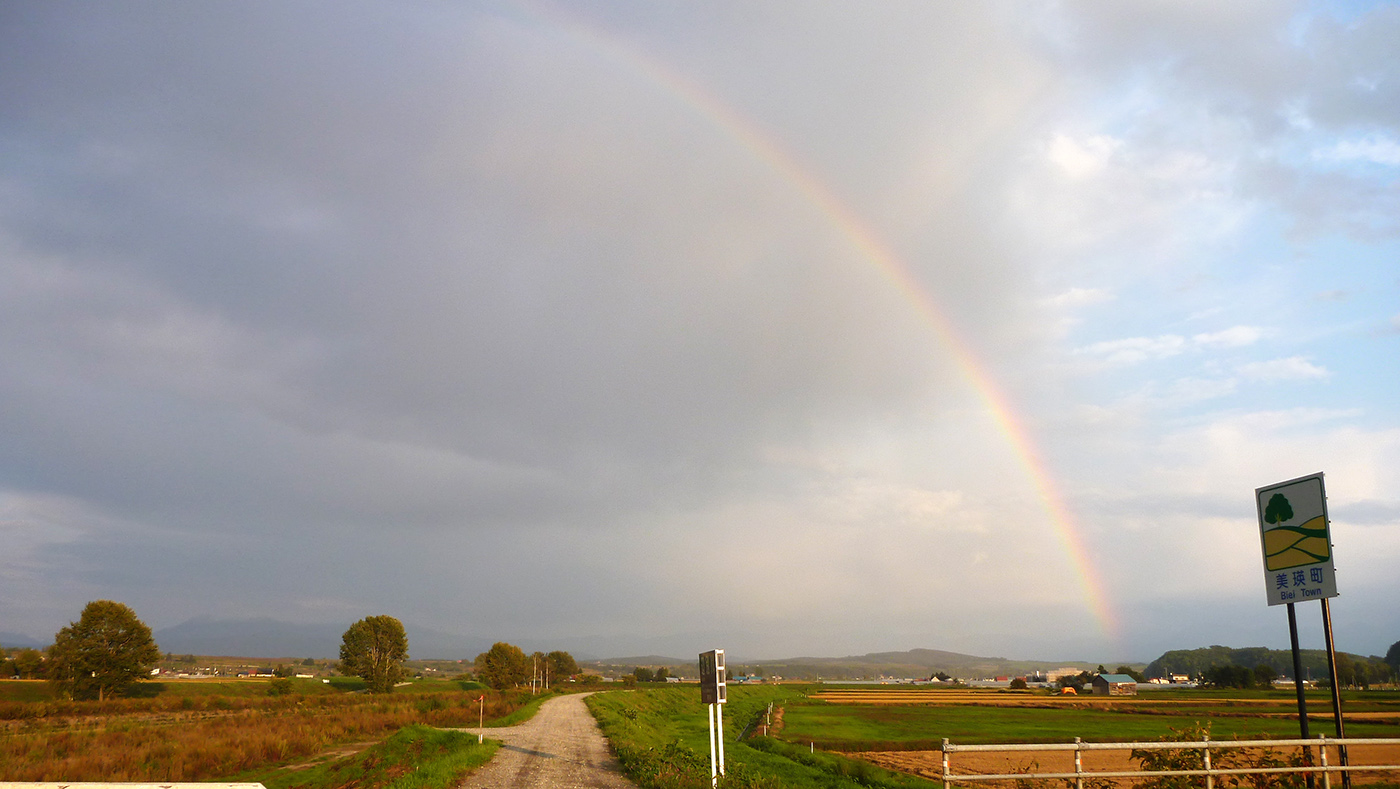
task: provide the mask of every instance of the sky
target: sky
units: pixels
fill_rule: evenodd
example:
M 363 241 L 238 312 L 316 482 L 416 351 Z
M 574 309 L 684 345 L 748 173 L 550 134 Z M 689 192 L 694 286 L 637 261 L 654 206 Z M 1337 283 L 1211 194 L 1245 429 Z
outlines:
M 47 639 L 93 599 L 122 600 L 156 630 L 198 617 L 334 624 L 385 613 L 436 631 L 538 645 L 601 642 L 614 654 L 691 654 L 717 647 L 750 659 L 930 648 L 1025 659 L 1150 660 L 1169 648 L 1288 645 L 1284 608 L 1267 606 L 1254 488 L 1324 471 L 1339 590 L 1331 608 L 1339 650 L 1382 655 L 1400 631 L 1400 48 L 1400 4 L 1284 2 L 680 3 L 13 2 L 0 9 L 0 630 Z M 1299 606 L 1304 647 L 1322 647 L 1319 605 Z

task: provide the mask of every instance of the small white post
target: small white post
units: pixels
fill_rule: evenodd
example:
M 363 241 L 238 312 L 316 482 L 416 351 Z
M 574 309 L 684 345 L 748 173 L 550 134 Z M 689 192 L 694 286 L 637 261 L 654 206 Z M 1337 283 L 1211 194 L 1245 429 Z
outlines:
M 949 742 L 948 738 L 942 738 L 942 769 L 943 785 L 944 789 L 950 789 L 949 775 L 950 771 L 949 750 Z
M 478 744 L 482 744 L 484 735 L 484 694 L 479 697 L 479 719 Z
M 1203 750 L 1203 761 L 1206 772 L 1206 789 L 1214 789 L 1214 777 L 1211 771 L 1212 770 L 1209 746 L 1209 738 L 1207 734 L 1203 739 L 1205 743 Z
M 717 767 L 715 741 L 715 715 L 717 704 L 709 704 L 707 707 L 709 728 L 711 773 L 712 781 L 712 787 L 717 786 Z
M 1084 789 L 1083 784 L 1082 757 L 1082 741 L 1080 737 L 1075 737 L 1075 769 L 1076 777 L 1075 781 L 1076 789 Z
M 718 746 L 718 758 L 719 774 L 723 775 L 725 771 L 722 713 L 723 706 L 716 703 L 716 716 L 717 722 L 716 735 Z
M 1319 748 L 1321 759 L 1321 765 L 1324 769 L 1328 767 L 1328 761 L 1326 744 L 1324 735 L 1319 737 L 1323 740 L 1323 745 Z M 1330 774 L 1330 770 L 1324 770 L 1322 774 L 1324 789 L 1331 789 Z

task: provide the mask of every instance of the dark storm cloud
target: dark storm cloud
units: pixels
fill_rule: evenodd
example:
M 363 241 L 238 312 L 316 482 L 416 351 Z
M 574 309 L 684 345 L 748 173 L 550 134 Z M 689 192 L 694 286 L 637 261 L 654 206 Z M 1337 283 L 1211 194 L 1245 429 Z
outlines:
M 687 162 L 673 146 L 695 143 L 645 90 L 572 54 L 529 52 L 552 66 L 546 71 L 488 34 L 511 24 L 486 12 L 440 18 L 433 8 L 217 6 L 204 10 L 162 6 L 87 8 L 26 6 L 10 34 L 5 140 L 15 159 L 4 209 L 12 275 L 34 283 L 12 306 L 8 417 L 25 450 L 10 457 L 15 482 L 102 500 L 133 517 L 202 509 L 217 523 L 271 510 L 312 521 L 387 514 L 458 525 L 569 516 L 584 521 L 623 498 L 650 499 L 658 485 L 703 486 L 729 456 L 853 399 L 896 397 L 927 370 L 881 334 L 889 319 L 845 298 L 855 286 L 845 263 L 794 253 L 791 231 L 723 239 L 756 199 L 751 172 L 725 173 L 702 142 Z

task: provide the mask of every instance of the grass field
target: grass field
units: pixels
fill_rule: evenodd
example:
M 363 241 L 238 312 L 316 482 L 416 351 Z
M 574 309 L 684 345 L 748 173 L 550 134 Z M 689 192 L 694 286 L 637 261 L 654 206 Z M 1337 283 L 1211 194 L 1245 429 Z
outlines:
M 705 706 L 699 703 L 698 692 L 694 685 L 596 694 L 587 700 L 629 777 L 645 789 L 703 789 L 709 786 L 708 723 Z M 888 789 L 930 789 L 934 783 L 879 768 L 867 762 L 830 753 L 814 752 L 768 738 L 753 738 L 737 743 L 738 735 L 772 702 L 779 705 L 801 703 L 803 688 L 771 686 L 732 686 L 724 712 L 727 776 L 720 786 L 732 789 L 769 789 L 811 787 L 826 789 L 850 789 L 861 786 Z
M 230 780 L 230 776 L 291 764 L 350 743 L 376 742 L 412 725 L 475 726 L 478 715 L 477 697 L 486 696 L 485 713 L 488 720 L 520 720 L 544 698 L 522 690 L 503 693 L 464 688 L 462 683 L 450 680 L 427 680 L 403 686 L 391 694 L 375 696 L 355 691 L 364 684 L 354 680 L 329 683 L 304 679 L 292 681 L 292 693 L 272 697 L 267 680 L 193 680 L 142 684 L 134 698 L 76 702 L 55 699 L 44 682 L 0 683 L 0 733 L 0 781 L 129 781 L 152 782 Z
M 938 749 L 944 736 L 959 744 L 1022 742 L 1129 741 L 1171 739 L 1174 731 L 1209 726 L 1213 738 L 1297 737 L 1295 698 L 1287 692 L 1178 691 L 1121 699 L 1086 697 L 1063 699 L 1046 694 L 967 690 L 782 685 L 732 687 L 725 715 L 727 737 L 734 738 L 773 701 L 782 718 L 770 737 L 752 737 L 727 746 L 729 761 L 738 766 L 736 786 L 823 787 L 863 786 L 924 787 L 937 773 L 937 754 L 918 756 Z M 589 702 L 630 776 L 643 787 L 701 787 L 708 776 L 707 720 L 696 689 L 689 687 L 594 695 Z M 1347 732 L 1350 737 L 1400 737 L 1400 692 L 1346 693 Z M 924 778 L 869 768 L 867 761 L 920 773 Z M 1312 712 L 1331 711 L 1325 694 L 1309 698 Z M 1313 720 L 1313 733 L 1333 733 L 1329 721 Z M 1135 769 L 1124 752 L 1122 769 Z
M 347 787 L 381 787 L 396 789 L 448 789 L 461 783 L 467 772 L 489 761 L 499 746 L 493 740 L 478 744 L 476 736 L 454 731 L 443 731 L 419 725 L 404 728 L 372 747 L 349 757 L 301 769 L 277 768 L 252 771 L 230 779 L 242 782 L 259 782 L 269 789 L 343 789 Z
M 853 751 L 916 749 L 936 750 L 944 737 L 960 744 L 1003 742 L 1068 742 L 1079 736 L 1087 741 L 1136 741 L 1157 739 L 1200 722 L 1210 722 L 1213 735 L 1222 738 L 1297 737 L 1298 722 L 1282 717 L 1250 715 L 1235 708 L 1153 708 L 1135 705 L 1122 708 L 1054 706 L 1010 706 L 1000 701 L 984 706 L 963 702 L 942 706 L 929 704 L 899 705 L 884 703 L 807 704 L 786 707 L 782 737 L 832 750 Z M 1400 737 L 1400 725 L 1350 720 L 1346 732 L 1353 737 Z M 1330 730 L 1330 724 L 1319 721 L 1312 724 L 1316 731 Z

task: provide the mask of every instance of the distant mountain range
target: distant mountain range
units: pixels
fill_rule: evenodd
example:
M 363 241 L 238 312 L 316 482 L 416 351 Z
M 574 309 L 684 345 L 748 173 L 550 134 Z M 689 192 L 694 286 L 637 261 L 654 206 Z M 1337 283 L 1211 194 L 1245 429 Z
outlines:
M 983 657 L 930 649 L 914 649 L 901 652 L 884 652 L 842 657 L 800 657 L 787 659 L 750 661 L 728 656 L 727 668 L 731 676 L 753 672 L 791 678 L 828 679 L 921 678 L 941 672 L 964 679 L 1020 675 L 1063 668 L 1092 671 L 1098 665 L 1079 661 L 1014 660 L 998 657 Z M 696 660 L 651 655 L 647 656 L 580 662 L 598 668 L 637 666 L 648 667 L 665 666 L 674 676 L 689 677 L 696 675 Z
M 47 645 L 38 640 L 26 635 L 5 631 L 0 631 L 0 647 L 9 648 L 42 648 Z
M 1062 668 L 1093 671 L 1097 664 L 1062 660 L 1017 660 L 1000 657 L 984 657 L 932 649 L 915 649 L 899 652 L 882 652 L 840 657 L 798 657 L 774 660 L 743 660 L 740 650 L 728 652 L 730 675 L 753 672 L 795 678 L 847 679 L 889 677 L 926 677 L 941 671 L 958 678 L 1013 676 Z M 351 623 L 293 623 L 270 618 L 220 619 L 201 617 L 153 632 L 162 653 L 263 658 L 338 658 L 342 636 Z M 563 649 L 571 652 L 582 666 L 611 670 L 665 666 L 674 676 L 695 676 L 696 657 L 669 657 L 659 653 L 602 659 L 612 639 L 598 637 L 563 639 L 537 644 L 522 640 L 514 642 L 527 651 Z M 1236 663 L 1250 667 L 1263 662 L 1274 666 L 1282 674 L 1291 674 L 1291 657 L 1287 651 L 1253 648 L 1239 649 L 1217 646 L 1199 649 L 1169 651 L 1146 667 L 1148 676 L 1159 676 L 1168 672 L 1198 674 L 1213 665 Z M 412 659 L 471 660 L 491 647 L 492 640 L 443 632 L 405 622 Z M 686 643 L 713 644 L 720 640 L 715 634 L 694 634 L 654 639 L 618 639 L 626 642 L 673 648 L 679 638 Z M 7 648 L 43 648 L 51 641 L 0 630 L 0 646 Z M 1325 674 L 1325 652 L 1304 649 L 1304 662 L 1314 677 Z
M 154 638 L 162 651 L 185 654 L 279 658 L 338 658 L 343 635 L 352 623 L 293 623 L 267 618 L 228 620 L 196 618 L 174 626 L 155 631 Z M 485 639 L 449 634 L 405 622 L 411 657 L 417 659 L 471 659 L 490 648 L 491 642 Z

